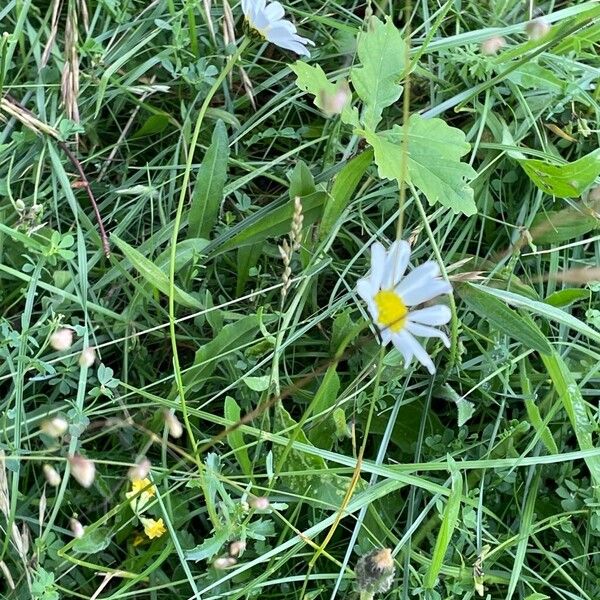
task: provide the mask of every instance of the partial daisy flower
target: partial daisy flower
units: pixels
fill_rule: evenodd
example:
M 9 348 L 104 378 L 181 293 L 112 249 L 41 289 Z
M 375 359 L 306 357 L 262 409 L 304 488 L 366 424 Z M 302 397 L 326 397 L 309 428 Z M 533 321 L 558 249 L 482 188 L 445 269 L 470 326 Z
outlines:
M 415 337 L 438 337 L 449 348 L 450 342 L 446 334 L 435 327 L 449 323 L 452 313 L 447 306 L 440 304 L 414 310 L 416 306 L 429 301 L 442 294 L 448 294 L 452 292 L 451 284 L 441 279 L 439 267 L 434 261 L 428 261 L 415 268 L 405 276 L 411 253 L 410 245 L 404 240 L 394 242 L 387 252 L 381 243 L 375 242 L 371 248 L 371 270 L 369 275 L 359 280 L 356 288 L 359 295 L 367 304 L 370 313 L 380 332 L 382 342 L 385 346 L 391 341 L 404 358 L 406 367 L 415 358 L 434 375 L 435 367 L 429 355 Z
M 263 38 L 281 48 L 290 50 L 301 56 L 311 56 L 306 47 L 308 43 L 314 46 L 314 42 L 297 34 L 296 27 L 289 21 L 283 18 L 285 14 L 283 6 L 277 1 L 267 3 L 267 0 L 242 0 L 242 9 L 250 27 L 259 33 Z

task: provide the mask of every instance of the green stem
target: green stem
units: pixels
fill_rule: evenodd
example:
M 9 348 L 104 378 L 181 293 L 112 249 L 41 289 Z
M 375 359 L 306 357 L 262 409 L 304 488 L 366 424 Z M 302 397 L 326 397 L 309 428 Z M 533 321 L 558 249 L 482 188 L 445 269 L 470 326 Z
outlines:
M 198 451 L 198 447 L 189 418 L 181 372 L 177 346 L 175 308 L 175 274 L 176 248 L 188 186 L 190 179 L 195 150 L 197 145 L 204 118 L 214 96 L 227 76 L 231 71 L 239 59 L 242 53 L 250 41 L 246 38 L 242 42 L 236 52 L 231 57 L 209 91 L 199 111 L 188 152 L 185 170 L 180 192 L 171 241 L 171 247 L 169 269 L 169 327 L 173 358 L 174 374 L 181 405 L 182 415 L 192 448 L 192 453 L 197 464 L 202 483 L 202 465 Z M 207 501 L 209 495 L 205 494 L 209 514 L 214 526 L 218 528 L 219 522 L 215 507 Z

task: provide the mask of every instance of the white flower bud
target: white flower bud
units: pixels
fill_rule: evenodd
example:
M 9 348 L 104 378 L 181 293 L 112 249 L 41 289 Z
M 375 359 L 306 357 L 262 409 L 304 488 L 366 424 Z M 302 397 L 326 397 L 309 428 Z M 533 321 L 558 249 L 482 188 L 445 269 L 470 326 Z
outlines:
M 169 433 L 170 437 L 177 439 L 181 437 L 183 433 L 183 427 L 180 421 L 172 411 L 164 411 L 164 417 Z
M 213 563 L 214 568 L 219 570 L 223 570 L 235 565 L 237 561 L 232 557 L 223 557 L 215 559 Z
M 85 531 L 83 525 L 77 519 L 73 518 L 71 518 L 69 524 L 74 537 L 79 538 L 83 537 Z
M 481 44 L 480 49 L 482 54 L 487 56 L 491 56 L 496 55 L 498 51 L 506 45 L 506 41 L 503 37 L 499 36 L 495 36 L 486 40 Z
M 95 477 L 95 466 L 94 462 L 79 455 L 73 455 L 69 460 L 73 476 L 80 485 L 87 488 L 91 486 Z
M 270 501 L 265 497 L 257 497 L 250 499 L 249 503 L 250 507 L 256 510 L 267 510 L 270 506 Z
M 95 361 L 96 357 L 95 349 L 92 347 L 86 347 L 81 353 L 79 359 L 79 364 L 81 367 L 85 367 L 89 368 L 92 367 Z
M 526 27 L 526 31 L 528 35 L 531 40 L 538 40 L 544 37 L 550 32 L 551 26 L 545 19 L 540 17 L 531 21 L 527 23 Z
M 151 464 L 149 460 L 144 456 L 137 464 L 130 468 L 128 472 L 128 476 L 131 481 L 139 480 L 143 480 L 147 477 L 149 473 L 151 468 Z
M 40 428 L 41 432 L 51 437 L 56 438 L 60 437 L 67 432 L 69 427 L 68 423 L 64 418 L 60 417 L 55 417 L 50 419 L 45 420 L 41 423 Z
M 49 485 L 53 487 L 57 487 L 61 481 L 61 477 L 57 470 L 52 467 L 52 466 L 48 464 L 43 464 L 43 472 L 46 479 Z
M 50 336 L 50 344 L 52 348 L 58 351 L 64 351 L 68 350 L 72 346 L 73 340 L 73 331 L 68 328 L 60 328 Z

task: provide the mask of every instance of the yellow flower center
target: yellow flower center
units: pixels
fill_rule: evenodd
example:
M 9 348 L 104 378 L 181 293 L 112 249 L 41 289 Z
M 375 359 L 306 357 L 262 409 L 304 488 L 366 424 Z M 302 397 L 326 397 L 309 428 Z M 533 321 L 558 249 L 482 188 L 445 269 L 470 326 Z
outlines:
M 399 332 L 404 328 L 408 309 L 398 294 L 391 290 L 381 290 L 375 295 L 374 300 L 378 310 L 378 321 L 381 326 L 389 329 L 393 332 Z

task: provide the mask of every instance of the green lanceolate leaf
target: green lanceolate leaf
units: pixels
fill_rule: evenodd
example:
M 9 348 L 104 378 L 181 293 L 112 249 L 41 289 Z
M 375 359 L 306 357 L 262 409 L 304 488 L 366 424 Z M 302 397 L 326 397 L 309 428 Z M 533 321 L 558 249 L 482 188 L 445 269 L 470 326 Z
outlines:
M 252 464 L 248 454 L 248 450 L 245 446 L 244 436 L 241 429 L 238 428 L 227 435 L 227 441 L 233 452 L 242 470 L 247 477 L 252 477 Z M 224 409 L 226 418 L 230 422 L 230 426 L 238 422 L 241 416 L 241 410 L 234 398 L 228 396 L 225 400 L 225 405 Z
M 182 377 L 183 388 L 187 391 L 198 387 L 214 372 L 217 366 L 224 356 L 252 341 L 260 326 L 260 320 L 258 315 L 249 315 L 236 322 L 225 326 L 215 338 L 201 347 L 196 353 L 192 365 L 183 372 Z M 175 384 L 171 390 L 170 399 L 177 397 L 177 388 Z
M 161 268 L 157 266 L 150 260 L 144 256 L 137 250 L 113 234 L 111 238 L 123 254 L 131 263 L 141 276 L 155 288 L 168 296 L 170 292 L 170 288 L 169 277 Z M 175 286 L 173 293 L 174 301 L 186 307 L 199 309 L 203 307 L 199 300 L 198 300 L 186 292 Z
M 373 147 L 375 159 L 381 178 L 395 180 L 401 185 L 406 170 L 406 179 L 424 193 L 431 205 L 439 203 L 457 213 L 472 215 L 477 212 L 473 190 L 469 183 L 476 175 L 475 169 L 460 160 L 470 149 L 463 132 L 449 126 L 441 119 L 425 119 L 415 114 L 410 117 L 408 129 L 408 142 L 406 153 L 402 142 L 404 135 L 404 127 L 396 126 L 390 131 L 376 133 L 372 131 L 363 132 L 366 140 Z M 405 152 L 407 156 L 408 162 L 404 169 Z
M 581 195 L 595 180 L 600 173 L 600 148 L 576 161 L 562 165 L 555 165 L 536 159 L 530 159 L 520 160 L 519 163 L 537 187 L 548 194 L 564 198 L 576 197 Z
M 510 308 L 506 304 L 487 292 L 487 289 L 480 286 L 476 287 L 470 284 L 459 288 L 458 293 L 468 306 L 477 314 L 488 321 L 500 331 L 508 336 L 521 342 L 525 347 L 533 349 L 543 354 L 548 354 L 552 353 L 552 348 L 546 338 L 534 324 L 524 318 L 516 311 Z
M 460 471 L 457 469 L 453 459 L 448 455 L 448 462 L 450 467 L 452 485 L 450 494 L 442 517 L 441 524 L 429 568 L 423 581 L 423 588 L 430 589 L 434 587 L 438 576 L 442 568 L 445 555 L 458 522 L 461 502 L 463 483 Z
M 372 150 L 366 150 L 351 160 L 337 175 L 324 209 L 322 220 L 319 231 L 321 239 L 328 236 L 337 221 L 353 198 L 353 195 L 358 185 L 372 161 L 373 155 Z
M 357 51 L 360 66 L 352 69 L 351 80 L 356 92 L 363 102 L 362 123 L 366 129 L 375 130 L 381 119 L 383 109 L 389 106 L 398 100 L 403 92 L 400 84 L 404 67 L 405 44 L 399 31 L 388 17 L 384 23 L 376 18 L 372 18 L 368 24 L 367 31 L 361 33 L 358 40 Z
M 558 353 L 555 352 L 548 356 L 542 356 L 543 361 L 570 421 L 577 438 L 578 443 L 581 450 L 591 450 L 595 448 L 593 434 L 597 429 L 597 425 L 592 417 L 588 413 L 587 405 L 570 369 Z M 600 456 L 589 456 L 585 460 L 592 477 L 597 499 L 600 499 Z
M 538 214 L 534 219 L 529 229 L 534 244 L 542 244 L 561 243 L 584 235 L 596 229 L 600 228 L 600 219 L 597 218 L 592 210 L 585 206 L 581 206 L 579 210 L 573 207 L 569 207 L 559 211 L 549 211 Z
M 188 238 L 208 238 L 217 220 L 219 209 L 223 200 L 223 192 L 227 174 L 227 164 L 229 156 L 228 139 L 226 128 L 222 121 L 217 121 L 213 132 L 211 144 L 208 149 L 198 172 L 189 213 Z

